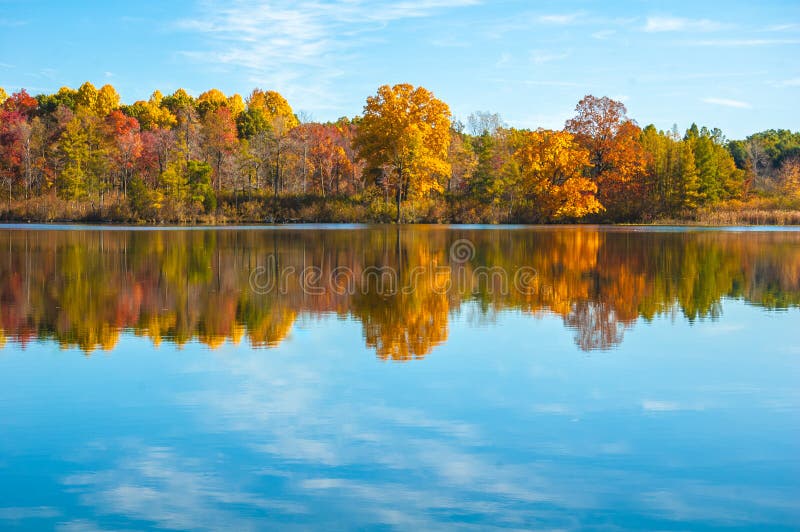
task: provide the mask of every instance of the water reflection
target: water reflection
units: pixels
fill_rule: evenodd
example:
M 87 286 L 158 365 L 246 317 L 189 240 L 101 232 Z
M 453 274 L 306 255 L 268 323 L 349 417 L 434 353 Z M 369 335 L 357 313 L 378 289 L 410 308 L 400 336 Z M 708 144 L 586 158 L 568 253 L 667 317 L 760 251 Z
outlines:
M 379 228 L 341 230 L 7 231 L 0 233 L 0 317 L 6 345 L 0 352 L 0 470 L 0 528 L 84 530 L 324 528 L 439 530 L 455 528 L 696 530 L 733 528 L 794 529 L 800 520 L 800 474 L 797 321 L 797 306 L 800 233 L 565 229 Z M 371 353 L 388 360 L 427 359 L 409 364 L 378 364 Z M 58 345 L 94 353 L 91 359 L 61 352 Z M 613 357 L 578 351 L 611 347 Z M 102 348 L 114 350 L 114 356 L 96 356 Z
M 613 348 L 623 341 L 624 332 L 640 320 L 647 321 L 661 315 L 681 316 L 688 321 L 719 317 L 724 298 L 737 298 L 768 309 L 785 309 L 800 304 L 800 232 L 603 230 L 595 228 L 520 229 L 508 230 L 425 227 L 378 227 L 341 230 L 320 229 L 120 231 L 94 230 L 73 231 L 8 229 L 0 232 L 0 344 L 11 341 L 24 345 L 35 339 L 54 340 L 64 348 L 76 346 L 87 352 L 113 349 L 126 329 L 157 344 L 167 340 L 181 346 L 194 338 L 214 349 L 227 339 L 240 343 L 244 337 L 254 348 L 280 345 L 298 318 L 333 314 L 360 322 L 365 344 L 382 359 L 403 360 L 422 358 L 448 339 L 448 320 L 467 303 L 474 303 L 486 319 L 505 309 L 533 315 L 558 315 L 573 333 L 576 344 L 584 350 Z M 254 272 L 268 276 L 254 286 Z M 469 246 L 464 255 L 456 247 L 461 244 Z

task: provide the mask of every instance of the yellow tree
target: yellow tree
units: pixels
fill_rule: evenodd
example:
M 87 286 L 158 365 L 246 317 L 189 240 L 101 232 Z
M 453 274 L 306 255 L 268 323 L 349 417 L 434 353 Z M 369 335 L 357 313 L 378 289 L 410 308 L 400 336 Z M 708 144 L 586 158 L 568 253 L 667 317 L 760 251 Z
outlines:
M 268 122 L 272 123 L 277 119 L 282 119 L 282 126 L 289 130 L 300 124 L 287 100 L 279 93 L 275 91 L 265 91 L 255 88 L 247 99 L 247 108 L 253 111 L 257 110 L 263 112 Z
M 537 221 L 547 221 L 568 218 L 578 218 L 601 211 L 603 207 L 596 197 L 597 185 L 584 175 L 584 171 L 589 165 L 589 151 L 580 145 L 571 133 L 564 131 L 540 130 L 534 131 L 523 131 L 518 134 L 517 147 L 512 156 L 512 163 L 518 166 L 522 192 L 528 200 L 532 201 Z
M 265 145 L 269 146 L 270 153 L 267 157 L 271 159 L 273 188 L 273 194 L 277 196 L 279 192 L 284 186 L 282 169 L 291 139 L 290 132 L 300 124 L 287 100 L 276 91 L 265 91 L 255 88 L 247 99 L 247 107 L 246 116 L 252 129 L 248 135 L 252 135 L 269 129 L 268 141 Z
M 235 120 L 245 110 L 246 106 L 242 96 L 237 93 L 227 98 L 227 106 L 230 110 L 233 117 Z
M 800 200 L 800 157 L 794 156 L 784 160 L 779 171 L 778 178 L 781 188 L 782 193 L 788 198 L 792 200 Z
M 152 94 L 148 101 L 141 100 L 136 102 L 127 109 L 128 114 L 137 118 L 143 130 L 149 130 L 159 128 L 166 129 L 170 129 L 177 124 L 177 120 L 174 114 L 167 107 L 162 105 L 164 99 L 162 93 L 156 89 Z
M 93 112 L 95 110 L 97 103 L 97 98 L 98 94 L 97 90 L 93 84 L 87 81 L 80 86 L 75 96 L 75 100 L 76 106 L 83 107 Z
M 215 88 L 214 88 L 202 93 L 197 99 L 197 108 L 201 116 L 204 117 L 210 112 L 215 111 L 221 107 L 227 107 L 228 99 L 223 92 Z
M 2 104 L 8 97 L 7 93 L 1 86 L 0 88 L 0 104 Z
M 397 207 L 397 222 L 402 221 L 401 204 L 403 198 L 412 195 L 423 195 L 433 190 L 442 191 L 442 180 L 446 179 L 451 170 L 448 160 L 448 150 L 450 142 L 450 111 L 448 106 L 423 87 L 414 87 L 409 84 L 400 84 L 392 87 L 385 85 L 379 88 L 377 94 L 368 98 L 364 110 L 354 142 L 359 158 L 363 160 L 374 170 L 381 170 L 383 183 L 394 190 Z
M 120 96 L 114 87 L 109 84 L 107 84 L 100 88 L 97 94 L 94 110 L 97 115 L 101 117 L 105 117 L 114 110 L 119 108 L 120 104 Z

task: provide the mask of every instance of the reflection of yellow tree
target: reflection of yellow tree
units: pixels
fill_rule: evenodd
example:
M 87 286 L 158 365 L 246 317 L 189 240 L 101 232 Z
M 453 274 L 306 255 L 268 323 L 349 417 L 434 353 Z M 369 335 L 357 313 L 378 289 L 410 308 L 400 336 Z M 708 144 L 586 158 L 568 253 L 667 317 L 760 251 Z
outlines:
M 689 320 L 719 316 L 722 297 L 741 298 L 770 309 L 800 306 L 800 233 L 653 232 L 603 231 L 592 228 L 504 231 L 420 227 L 412 229 L 382 228 L 354 231 L 7 231 L 0 234 L 0 332 L 0 342 L 24 343 L 34 338 L 51 339 L 65 347 L 112 350 L 123 329 L 151 339 L 156 346 L 165 340 L 180 345 L 195 339 L 212 348 L 229 339 L 237 343 L 246 335 L 253 346 L 275 347 L 287 337 L 295 320 L 302 315 L 351 316 L 362 322 L 366 344 L 383 359 L 404 360 L 423 357 L 447 339 L 449 313 L 471 302 L 486 314 L 505 309 L 560 316 L 582 349 L 608 348 L 621 342 L 623 330 L 639 319 L 680 312 Z M 274 275 L 287 268 L 297 272 L 291 281 L 264 295 L 249 288 L 250 271 L 265 264 L 266 256 L 273 256 Z M 398 272 L 393 286 L 379 286 L 375 276 L 364 291 L 357 281 L 373 270 Z M 473 243 L 475 256 L 458 263 L 449 253 L 450 244 L 463 237 Z M 303 290 L 298 275 L 306 267 L 317 268 L 321 290 Z M 514 285 L 514 274 L 521 266 L 533 272 L 525 291 Z M 327 282 L 342 270 L 349 273 L 332 284 Z
M 379 284 L 378 278 L 366 277 L 369 282 L 368 288 L 353 299 L 352 312 L 362 323 L 367 346 L 375 349 L 379 358 L 403 361 L 424 357 L 436 346 L 446 341 L 448 333 L 448 321 L 449 305 L 447 294 L 450 278 L 448 269 L 438 267 L 444 263 L 444 254 L 441 248 L 438 253 L 431 249 L 431 239 L 418 239 L 419 235 L 396 232 L 396 248 L 392 257 L 393 271 L 397 272 L 397 279 L 392 293 L 387 293 L 388 286 Z
M 280 344 L 288 335 L 293 325 L 296 318 L 296 312 L 285 307 L 272 309 L 268 312 L 264 313 L 257 319 L 246 322 L 250 340 L 254 347 L 274 347 Z

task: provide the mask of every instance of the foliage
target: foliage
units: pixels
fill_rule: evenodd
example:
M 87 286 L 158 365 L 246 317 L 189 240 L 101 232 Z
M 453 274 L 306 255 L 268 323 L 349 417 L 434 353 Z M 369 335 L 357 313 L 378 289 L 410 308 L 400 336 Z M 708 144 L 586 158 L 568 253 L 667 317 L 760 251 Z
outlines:
M 457 221 L 490 222 L 633 221 L 667 217 L 692 217 L 692 213 L 741 200 L 776 198 L 781 208 L 792 208 L 797 194 L 796 170 L 800 149 L 800 133 L 771 129 L 731 142 L 717 129 L 692 125 L 683 135 L 649 126 L 642 129 L 628 116 L 622 102 L 586 95 L 562 131 L 527 130 L 508 127 L 499 115 L 484 110 L 471 114 L 464 123 L 452 122 L 448 106 L 424 88 L 405 84 L 381 87 L 366 102 L 362 116 L 321 123 L 298 119 L 285 97 L 272 90 L 254 89 L 245 99 L 212 88 L 195 98 L 182 88 L 166 96 L 155 90 L 149 99 L 123 105 L 114 86 L 84 83 L 77 89 L 63 87 L 53 94 L 0 93 L 0 182 L 6 218 L 32 212 L 33 219 L 48 219 L 63 205 L 62 217 L 116 220 L 126 212 L 150 221 L 246 220 Z
M 602 211 L 603 207 L 595 196 L 598 185 L 583 175 L 584 170 L 589 164 L 589 152 L 577 143 L 573 135 L 565 131 L 555 131 L 540 130 L 532 132 L 520 132 L 512 158 L 512 164 L 516 166 L 515 170 L 519 172 L 521 194 L 531 205 L 533 220 L 540 222 L 559 220 L 566 218 L 577 219 Z
M 360 158 L 365 161 L 380 185 L 393 190 L 397 200 L 398 220 L 401 220 L 401 202 L 403 198 L 424 196 L 433 191 L 442 192 L 442 180 L 451 172 L 447 158 L 450 139 L 450 112 L 448 106 L 422 87 L 414 87 L 409 84 L 400 84 L 392 87 L 385 85 L 379 88 L 377 94 L 368 98 L 354 142 Z
M 622 103 L 606 97 L 599 98 L 589 95 L 580 101 L 576 107 L 577 115 L 566 123 L 566 130 L 574 134 L 578 140 L 589 152 L 589 164 L 585 172 L 597 185 L 599 199 L 614 220 L 631 220 L 643 209 L 645 193 L 644 183 L 646 160 L 644 151 L 639 141 L 640 128 L 626 116 L 626 108 Z

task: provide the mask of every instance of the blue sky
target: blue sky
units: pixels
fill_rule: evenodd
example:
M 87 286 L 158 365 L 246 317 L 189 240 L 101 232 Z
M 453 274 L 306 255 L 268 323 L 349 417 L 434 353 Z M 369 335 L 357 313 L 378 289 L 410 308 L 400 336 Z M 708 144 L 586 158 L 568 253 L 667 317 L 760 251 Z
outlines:
M 692 121 L 721 128 L 730 139 L 768 128 L 800 129 L 800 1 L 735 2 L 621 2 L 481 0 L 299 0 L 199 0 L 119 2 L 95 1 L 78 2 L 0 0 L 0 85 L 10 92 L 23 86 L 33 93 L 57 90 L 62 85 L 76 87 L 87 79 L 99 86 L 108 82 L 117 87 L 126 103 L 147 97 L 156 87 L 166 94 L 182 86 L 195 95 L 211 87 L 246 95 L 254 86 L 281 91 L 295 108 L 320 121 L 360 113 L 365 98 L 381 84 L 407 82 L 426 86 L 449 104 L 455 116 L 463 118 L 476 109 L 499 112 L 508 124 L 520 127 L 561 128 L 580 98 L 588 93 L 622 99 L 639 124 L 655 123 L 659 128 L 687 127 Z

